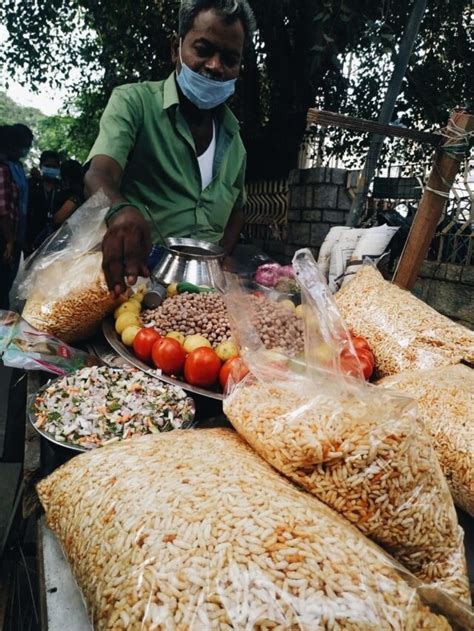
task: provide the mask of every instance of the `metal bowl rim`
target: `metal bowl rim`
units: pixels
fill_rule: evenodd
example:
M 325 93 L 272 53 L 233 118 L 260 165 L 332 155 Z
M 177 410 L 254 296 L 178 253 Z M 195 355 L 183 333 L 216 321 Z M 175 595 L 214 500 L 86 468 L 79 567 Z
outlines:
M 168 250 L 174 255 L 183 257 L 187 259 L 204 261 L 224 258 L 225 254 L 225 250 L 221 246 L 204 241 L 187 238 L 165 238 L 166 249 Z M 193 247 L 209 251 L 209 254 L 193 254 L 174 249 L 180 246 Z

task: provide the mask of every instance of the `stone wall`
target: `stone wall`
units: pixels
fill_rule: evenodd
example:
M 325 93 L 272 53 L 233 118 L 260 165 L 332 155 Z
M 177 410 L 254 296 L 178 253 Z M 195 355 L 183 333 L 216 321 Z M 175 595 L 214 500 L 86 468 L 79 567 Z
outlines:
M 310 247 L 317 258 L 320 247 L 331 227 L 337 225 L 344 225 L 351 204 L 351 200 L 346 185 L 349 172 L 343 169 L 332 169 L 322 167 L 310 169 L 295 170 L 290 173 L 289 180 L 289 200 L 288 223 L 284 240 L 267 239 L 256 243 L 279 262 L 284 263 L 290 262 L 296 250 L 302 247 Z
M 414 293 L 433 308 L 447 316 L 464 324 L 474 330 L 474 266 L 465 266 L 425 261 L 414 289 Z

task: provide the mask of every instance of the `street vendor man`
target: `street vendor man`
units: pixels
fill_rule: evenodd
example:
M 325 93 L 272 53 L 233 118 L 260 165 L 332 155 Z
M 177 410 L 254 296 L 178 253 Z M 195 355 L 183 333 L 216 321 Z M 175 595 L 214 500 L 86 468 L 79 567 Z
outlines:
M 88 157 L 89 167 L 84 179 L 87 197 L 102 189 L 112 202 L 107 217 L 107 231 L 103 240 L 103 268 L 109 288 L 118 296 L 125 288 L 125 280 L 132 285 L 139 275 L 147 275 L 158 261 L 156 255 L 166 237 L 187 237 L 221 244 L 227 253 L 231 253 L 238 240 L 244 222 L 243 215 L 246 154 L 239 132 L 238 121 L 225 103 L 234 92 L 241 65 L 244 47 L 252 38 L 256 22 L 247 0 L 183 0 L 179 12 L 179 33 L 173 37 L 171 51 L 175 70 L 166 80 L 122 85 L 113 91 L 100 122 L 100 131 Z

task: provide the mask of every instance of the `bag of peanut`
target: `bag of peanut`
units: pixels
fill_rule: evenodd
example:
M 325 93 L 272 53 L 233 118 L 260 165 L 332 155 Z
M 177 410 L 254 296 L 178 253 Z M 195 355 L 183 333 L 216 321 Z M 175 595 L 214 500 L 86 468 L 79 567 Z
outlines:
M 474 370 L 466 365 L 458 365 L 422 371 L 406 372 L 380 380 L 378 385 L 405 393 L 417 400 L 421 420 L 433 440 L 432 442 L 455 503 L 474 517 Z
M 377 269 L 371 265 L 364 265 L 357 273 L 336 295 L 336 302 L 341 314 L 347 325 L 355 334 L 365 337 L 370 345 L 375 357 L 375 370 L 379 378 L 410 370 L 419 370 L 455 364 L 463 361 L 474 364 L 474 332 L 442 315 L 409 292 L 385 280 Z
M 63 341 L 71 343 L 88 338 L 95 332 L 103 319 L 117 306 L 117 302 L 109 292 L 102 269 L 102 255 L 100 251 L 100 245 L 106 229 L 105 217 L 109 207 L 109 201 L 102 193 L 98 193 L 85 202 L 26 262 L 24 276 L 19 286 L 19 298 L 27 300 L 21 315 L 29 324 L 39 330 L 55 336 Z
M 301 492 L 268 466 L 230 429 L 190 430 L 139 438 L 79 456 L 39 483 L 37 487 L 49 526 L 59 538 L 85 599 L 94 630 L 135 631 L 169 630 L 212 631 L 266 629 L 393 631 L 413 630 L 444 631 L 452 628 L 446 617 L 433 612 L 421 599 L 416 580 L 348 523 L 310 495 Z M 472 619 L 458 611 L 456 620 L 461 628 L 468 629 Z
M 341 347 L 356 357 L 350 338 L 332 297 L 308 249 L 295 253 L 293 263 L 302 292 L 305 318 L 305 364 L 288 357 L 276 364 L 260 340 L 238 291 L 230 291 L 227 300 L 231 321 L 241 345 L 241 355 L 252 373 L 228 390 L 223 410 L 235 428 L 259 454 L 279 471 L 342 515 L 362 532 L 382 546 L 425 584 L 437 588 L 466 603 L 470 602 L 462 529 L 459 525 L 451 496 L 429 438 L 418 419 L 415 400 L 368 384 L 362 379 L 347 377 L 340 370 Z

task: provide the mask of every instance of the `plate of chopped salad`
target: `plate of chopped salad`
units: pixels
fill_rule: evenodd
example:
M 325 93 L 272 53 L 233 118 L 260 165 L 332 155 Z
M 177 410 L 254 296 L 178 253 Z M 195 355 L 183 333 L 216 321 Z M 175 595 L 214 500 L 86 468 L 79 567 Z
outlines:
M 37 392 L 29 406 L 29 419 L 37 431 L 48 440 L 58 445 L 77 451 L 86 451 L 140 435 L 190 428 L 194 424 L 195 410 L 194 401 L 178 386 L 167 384 L 134 368 L 117 369 L 104 366 L 84 367 L 75 372 L 50 381 Z

